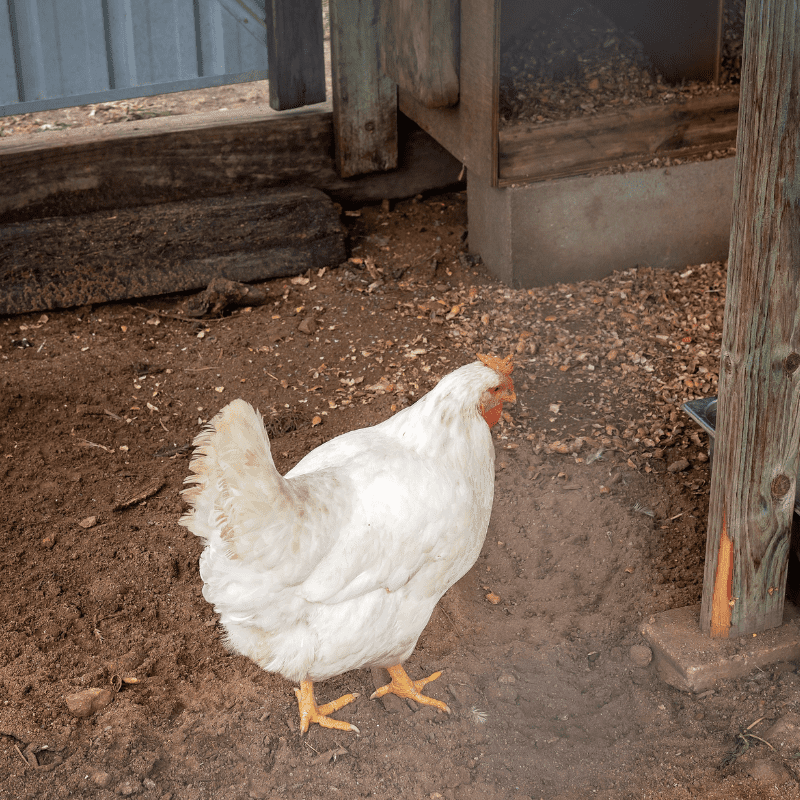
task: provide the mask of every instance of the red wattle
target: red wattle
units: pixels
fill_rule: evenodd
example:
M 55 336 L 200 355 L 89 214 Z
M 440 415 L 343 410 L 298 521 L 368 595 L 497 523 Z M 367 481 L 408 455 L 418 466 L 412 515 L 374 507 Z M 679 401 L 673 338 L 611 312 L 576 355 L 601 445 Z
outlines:
M 497 404 L 488 409 L 484 409 L 480 412 L 490 428 L 499 422 L 502 412 L 502 403 L 498 402 Z

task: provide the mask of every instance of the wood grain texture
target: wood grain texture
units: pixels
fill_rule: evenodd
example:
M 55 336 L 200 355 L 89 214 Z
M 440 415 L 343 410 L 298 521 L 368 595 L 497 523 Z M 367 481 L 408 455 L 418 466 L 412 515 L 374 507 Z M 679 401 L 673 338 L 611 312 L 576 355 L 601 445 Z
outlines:
M 330 0 L 332 81 L 335 158 L 339 175 L 344 178 L 367 173 L 392 169 L 397 166 L 398 150 L 397 127 L 397 92 L 393 81 L 381 73 L 378 49 L 378 15 L 377 0 Z
M 597 115 L 528 126 L 517 126 L 499 131 L 499 185 L 588 173 L 635 158 L 684 156 L 733 145 L 736 138 L 739 100 L 738 92 L 727 92 L 716 96 L 696 97 L 684 102 L 678 101 Z
M 385 74 L 428 109 L 455 105 L 459 98 L 459 66 L 460 20 L 458 0 L 392 0 L 381 3 L 380 16 L 381 65 Z
M 335 170 L 332 114 L 330 110 L 275 113 L 265 107 L 246 112 L 210 112 L 42 134 L 21 135 L 0 139 L 0 224 L 45 216 L 76 215 L 101 210 L 213 196 L 294 184 L 319 187 L 340 202 L 357 204 L 411 196 L 420 192 L 447 187 L 457 182 L 461 165 L 423 131 L 401 115 L 398 122 L 399 161 L 397 169 L 352 179 L 340 179 Z
M 266 14 L 268 49 L 268 77 L 270 89 L 270 106 L 276 110 L 286 110 L 323 102 L 326 96 L 322 12 L 320 0 L 268 0 L 266 4 Z
M 344 234 L 336 207 L 326 195 L 316 189 L 280 189 L 228 197 L 170 203 L 155 207 L 117 210 L 113 215 L 102 212 L 75 218 L 51 218 L 0 227 L 0 314 L 13 314 L 205 288 L 218 275 L 238 282 L 257 281 L 299 274 L 309 269 L 336 266 L 345 259 Z
M 755 633 L 782 624 L 795 485 L 800 453 L 800 230 L 800 103 L 800 52 L 793 41 L 800 22 L 796 0 L 765 0 L 747 4 L 739 134 L 734 195 L 734 214 L 721 359 L 715 459 L 712 474 L 701 627 L 711 634 L 732 637 Z M 724 545 L 723 526 L 732 548 L 732 577 L 728 580 Z M 719 609 L 723 603 L 730 607 L 730 627 L 719 626 Z
M 447 108 L 427 108 L 410 93 L 401 88 L 398 93 L 400 110 L 416 122 L 469 169 L 493 186 L 497 184 L 498 122 L 499 114 L 499 4 L 482 0 L 461 0 L 460 92 L 458 105 Z

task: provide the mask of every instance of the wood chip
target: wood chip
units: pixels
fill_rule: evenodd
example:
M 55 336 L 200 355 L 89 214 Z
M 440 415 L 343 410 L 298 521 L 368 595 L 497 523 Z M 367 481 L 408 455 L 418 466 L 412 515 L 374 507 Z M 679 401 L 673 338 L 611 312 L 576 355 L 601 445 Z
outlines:
M 119 500 L 113 505 L 112 510 L 117 511 L 122 510 L 143 501 L 156 494 L 165 485 L 165 477 L 159 476 L 139 487 L 125 497 Z
M 349 751 L 345 748 L 340 746 L 340 747 L 326 751 L 313 758 L 310 763 L 314 765 L 326 764 L 332 761 L 335 762 L 338 757 L 345 755 L 349 755 Z

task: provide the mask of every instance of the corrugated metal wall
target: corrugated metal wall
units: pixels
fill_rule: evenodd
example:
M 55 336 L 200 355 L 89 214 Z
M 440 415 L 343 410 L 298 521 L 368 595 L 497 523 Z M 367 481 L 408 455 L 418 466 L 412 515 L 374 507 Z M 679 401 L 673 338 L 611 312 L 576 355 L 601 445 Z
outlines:
M 0 0 L 0 116 L 262 79 L 267 77 L 265 0 Z

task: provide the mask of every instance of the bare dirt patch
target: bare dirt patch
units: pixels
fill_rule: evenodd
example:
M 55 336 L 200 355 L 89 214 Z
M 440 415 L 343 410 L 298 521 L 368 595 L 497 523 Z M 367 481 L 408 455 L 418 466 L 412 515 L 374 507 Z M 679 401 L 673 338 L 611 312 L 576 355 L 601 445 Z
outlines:
M 269 303 L 200 322 L 184 317 L 189 297 L 177 295 L 0 320 L 0 444 L 3 613 L 0 637 L 0 796 L 9 798 L 138 797 L 168 800 L 352 797 L 472 800 L 492 798 L 798 798 L 798 665 L 784 664 L 699 696 L 684 695 L 656 679 L 637 631 L 650 614 L 700 598 L 709 477 L 706 442 L 679 408 L 687 398 L 714 394 L 725 284 L 722 264 L 695 266 L 676 273 L 638 269 L 598 281 L 531 291 L 510 289 L 495 282 L 464 252 L 465 196 L 450 194 L 346 213 L 350 260 L 336 268 L 264 284 Z M 264 413 L 281 472 L 318 444 L 345 430 L 375 423 L 420 397 L 444 374 L 471 360 L 476 352 L 516 353 L 518 402 L 496 429 L 498 464 L 495 507 L 486 543 L 475 567 L 442 599 L 407 666 L 412 678 L 443 668 L 445 672 L 427 691 L 454 709 L 449 717 L 399 701 L 368 701 L 375 680 L 368 670 L 350 672 L 317 687 L 321 703 L 351 690 L 363 696 L 338 714 L 361 728 L 361 736 L 314 728 L 301 739 L 291 684 L 226 651 L 213 611 L 203 600 L 197 563 L 202 544 L 177 524 L 191 441 L 202 423 L 235 397 L 245 397 Z M 112 688 L 113 701 L 88 718 L 74 717 L 64 698 L 90 688 Z

